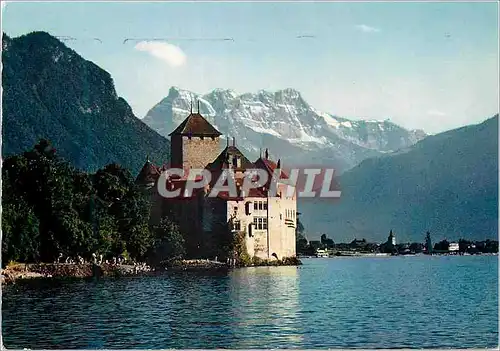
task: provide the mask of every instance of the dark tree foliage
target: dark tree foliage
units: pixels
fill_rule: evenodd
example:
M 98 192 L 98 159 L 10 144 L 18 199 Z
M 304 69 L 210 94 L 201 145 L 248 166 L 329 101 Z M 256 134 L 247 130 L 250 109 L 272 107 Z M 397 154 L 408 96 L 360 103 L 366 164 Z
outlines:
M 304 227 L 299 218 L 297 218 L 296 237 L 296 252 L 300 254 L 304 254 L 309 252 L 308 247 L 308 243 L 307 239 L 303 236 L 304 231 Z
M 214 225 L 213 232 L 213 236 L 211 252 L 210 258 L 217 256 L 219 260 L 224 261 L 228 258 L 233 258 L 235 249 L 234 245 L 234 241 L 235 233 L 232 232 L 230 223 L 220 220 Z
M 184 258 L 185 252 L 185 242 L 177 224 L 169 219 L 168 217 L 163 217 L 159 224 L 153 226 L 152 235 L 152 244 L 148 254 L 148 260 L 150 264 L 156 265 L 160 265 L 172 260 Z
M 427 253 L 432 253 L 432 241 L 431 237 L 430 232 L 427 232 L 426 234 L 424 247 Z
M 91 259 L 93 253 L 109 258 L 116 257 L 125 253 L 135 260 L 143 260 L 149 252 L 159 244 L 158 240 L 177 241 L 174 252 L 179 252 L 178 247 L 183 245 L 183 241 L 176 236 L 172 238 L 158 234 L 158 227 L 153 231 L 148 227 L 150 202 L 135 184 L 129 171 L 116 164 L 111 164 L 93 174 L 88 174 L 77 170 L 56 155 L 55 150 L 47 140 L 41 140 L 32 150 L 6 158 L 3 162 L 2 175 L 2 230 L 3 234 L 2 253 L 3 265 L 10 261 L 27 262 L 52 262 L 60 256 Z
M 321 237 L 321 244 L 325 246 L 327 248 L 334 248 L 334 241 L 332 239 L 328 238 L 326 234 L 322 234 Z
M 449 243 L 446 239 L 439 242 L 434 245 L 434 250 L 437 251 L 447 251 L 449 248 Z
M 28 262 L 33 262 L 39 259 L 40 242 L 39 231 L 39 221 L 32 210 L 22 199 L 17 202 L 7 202 L 2 204 L 2 234 L 3 238 L 2 253 L 2 257 L 15 261 Z
M 463 239 L 460 239 L 458 243 L 459 243 L 459 252 L 462 253 L 476 254 L 481 253 L 498 253 L 499 250 L 498 241 L 494 240 L 476 241 L 471 241 Z
M 409 248 L 412 253 L 421 253 L 424 249 L 424 244 L 420 243 L 418 243 L 414 242 L 409 245 Z
M 459 241 L 459 252 L 464 253 L 462 252 L 466 252 L 469 247 L 471 246 L 472 242 L 467 240 L 461 239 Z

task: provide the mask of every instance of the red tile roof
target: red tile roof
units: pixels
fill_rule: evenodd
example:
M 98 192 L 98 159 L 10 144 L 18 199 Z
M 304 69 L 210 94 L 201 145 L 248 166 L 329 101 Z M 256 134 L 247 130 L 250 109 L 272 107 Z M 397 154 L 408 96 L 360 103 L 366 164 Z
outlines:
M 260 157 L 257 161 L 253 162 L 257 167 L 262 168 L 268 171 L 270 177 L 273 174 L 275 169 L 276 169 L 277 165 L 275 162 L 265 158 Z M 289 178 L 287 174 L 282 170 L 281 171 L 280 178 L 283 179 L 287 179 Z
M 227 167 L 229 161 L 229 156 L 236 157 L 240 159 L 241 165 L 238 169 L 244 170 L 249 169 L 254 167 L 254 164 L 246 158 L 242 152 L 235 146 L 227 146 L 212 163 L 208 164 L 206 168 L 210 170 L 219 170 Z
M 169 134 L 169 136 L 175 135 L 192 136 L 212 136 L 216 137 L 222 134 L 209 123 L 201 114 L 197 113 L 191 113 L 174 131 Z
M 237 197 L 231 197 L 228 192 L 224 191 L 222 191 L 217 194 L 218 199 L 219 198 L 228 201 L 240 201 L 244 199 L 241 195 Z M 260 188 L 261 189 L 251 189 L 249 190 L 249 194 L 245 195 L 245 199 L 247 197 L 267 197 L 267 192 Z
M 160 175 L 161 171 L 161 169 L 152 163 L 148 160 L 146 162 L 139 173 L 136 179 L 137 184 L 138 183 L 148 183 L 155 182 Z

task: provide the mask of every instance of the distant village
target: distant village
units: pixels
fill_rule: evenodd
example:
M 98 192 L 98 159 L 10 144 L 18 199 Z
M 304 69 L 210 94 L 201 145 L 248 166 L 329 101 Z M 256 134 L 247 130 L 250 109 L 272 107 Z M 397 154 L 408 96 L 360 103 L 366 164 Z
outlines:
M 297 243 L 297 252 L 298 256 L 328 257 L 333 256 L 375 256 L 416 255 L 420 254 L 439 255 L 457 255 L 494 254 L 498 252 L 498 241 L 494 240 L 476 241 L 470 241 L 462 239 L 456 242 L 449 242 L 445 240 L 438 242 L 433 245 L 430 233 L 427 233 L 424 243 L 415 242 L 411 243 L 397 243 L 395 234 L 391 230 L 387 239 L 384 243 L 375 243 L 369 242 L 364 239 L 355 239 L 349 243 L 336 243 L 324 233 L 321 237 L 321 240 L 313 240 L 309 241 L 299 233 Z

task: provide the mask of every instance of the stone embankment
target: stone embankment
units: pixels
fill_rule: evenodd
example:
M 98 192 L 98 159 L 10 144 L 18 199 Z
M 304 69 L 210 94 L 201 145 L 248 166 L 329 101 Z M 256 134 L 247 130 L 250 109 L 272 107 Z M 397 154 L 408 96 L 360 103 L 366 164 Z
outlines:
M 301 265 L 300 259 L 294 257 L 281 260 L 256 260 L 244 265 L 231 265 L 223 262 L 213 261 L 202 259 L 180 260 L 174 261 L 159 267 L 152 268 L 144 264 L 127 265 L 125 264 L 112 264 L 104 263 L 99 265 L 90 263 L 74 264 L 76 263 L 63 263 L 11 264 L 1 272 L 1 282 L 4 284 L 13 283 L 18 280 L 38 278 L 81 278 L 104 277 L 119 277 L 157 274 L 167 271 L 224 271 L 232 268 L 254 266 L 271 266 L 294 265 Z
M 191 259 L 189 260 L 180 260 L 174 261 L 164 265 L 160 269 L 168 271 L 198 271 L 209 270 L 213 271 L 222 270 L 226 270 L 230 268 L 227 264 L 222 262 L 216 261 L 212 261 L 205 259 Z

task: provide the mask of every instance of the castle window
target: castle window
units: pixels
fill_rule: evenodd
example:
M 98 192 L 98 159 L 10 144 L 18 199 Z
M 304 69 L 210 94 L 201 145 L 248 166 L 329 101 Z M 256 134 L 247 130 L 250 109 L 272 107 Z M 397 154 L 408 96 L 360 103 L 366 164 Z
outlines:
M 259 210 L 263 210 L 263 204 L 260 200 L 259 203 Z
M 254 202 L 254 210 L 258 210 L 258 203 L 256 202 Z
M 267 202 L 264 202 L 263 206 L 265 207 L 263 207 L 265 211 L 266 210 L 268 209 L 268 205 Z
M 250 215 L 251 214 L 250 207 L 251 209 L 250 205 L 251 207 L 251 202 L 247 202 L 245 205 L 246 215 Z
M 255 229 L 258 230 L 266 230 L 267 228 L 267 218 L 265 217 L 254 217 L 253 224 Z
M 241 224 L 240 220 L 235 220 L 233 223 L 233 229 L 236 231 L 240 231 L 241 229 Z

